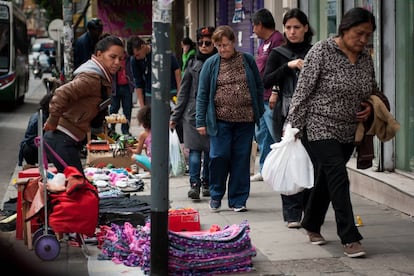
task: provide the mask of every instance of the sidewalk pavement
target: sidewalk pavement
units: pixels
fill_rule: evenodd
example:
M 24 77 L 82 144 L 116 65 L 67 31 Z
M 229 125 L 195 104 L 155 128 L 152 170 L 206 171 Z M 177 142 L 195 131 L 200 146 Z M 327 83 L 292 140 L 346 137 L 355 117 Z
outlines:
M 208 206 L 209 198 L 202 197 L 200 201 L 192 201 L 186 196 L 189 188 L 188 176 L 170 178 L 169 198 L 172 208 L 181 208 L 192 207 L 199 211 L 202 230 L 208 230 L 213 223 L 222 227 L 247 220 L 251 229 L 250 235 L 253 245 L 257 251 L 257 256 L 253 258 L 254 272 L 234 275 L 320 275 L 324 274 L 353 275 L 414 275 L 414 220 L 406 215 L 354 194 L 352 196 L 355 216 L 360 216 L 363 222 L 360 231 L 364 238 L 362 243 L 367 252 L 367 257 L 358 259 L 351 259 L 343 255 L 342 247 L 336 234 L 336 227 L 332 207 L 328 212 L 322 233 L 329 243 L 322 246 L 313 245 L 309 243 L 304 229 L 288 229 L 283 221 L 280 195 L 275 192 L 264 182 L 251 182 L 251 193 L 247 204 L 248 212 L 242 213 L 237 213 L 227 207 L 227 194 L 222 202 L 222 210 L 217 213 L 211 213 Z M 144 275 L 139 267 L 129 267 L 109 261 L 103 261 L 97 260 L 97 255 L 101 252 L 94 246 L 88 245 L 90 256 L 86 259 L 80 248 L 61 243 L 61 250 L 59 255 L 54 261 L 48 262 L 41 261 L 35 254 L 34 250 L 30 251 L 25 246 L 21 240 L 15 240 L 15 232 L 2 232 L 0 238 L 6 243 L 7 254 L 20 258 L 14 262 L 22 267 L 21 262 L 25 261 L 25 266 L 47 273 L 42 275 L 89 275 L 93 276 L 132 275 Z M 145 179 L 145 190 L 137 195 L 150 193 L 151 179 Z
M 227 207 L 227 194 L 223 199 L 221 212 L 211 213 L 208 206 L 209 198 L 202 197 L 200 201 L 192 201 L 186 196 L 189 188 L 188 176 L 169 178 L 169 198 L 172 208 L 182 208 L 191 207 L 199 211 L 202 230 L 208 230 L 213 223 L 222 227 L 247 220 L 251 228 L 250 237 L 258 255 L 253 258 L 254 272 L 236 275 L 320 275 L 414 275 L 414 219 L 402 213 L 352 193 L 354 214 L 361 217 L 363 224 L 359 229 L 364 238 L 362 243 L 367 252 L 367 257 L 353 259 L 346 257 L 336 233 L 336 226 L 332 206 L 329 210 L 321 232 L 328 242 L 325 246 L 310 245 L 304 229 L 288 229 L 283 221 L 280 195 L 273 191 L 265 182 L 252 182 L 250 196 L 247 203 L 248 212 L 237 213 Z M 85 258 L 80 247 L 71 247 L 66 243 L 61 243 L 59 256 L 52 262 L 41 261 L 32 250 L 28 250 L 21 240 L 15 240 L 15 232 L 0 232 L 0 240 L 3 244 L 2 263 L 7 260 L 8 267 L 35 275 L 37 271 L 44 275 L 89 275 L 94 276 L 133 275 L 144 275 L 139 267 L 129 267 L 109 261 L 96 260 L 100 251 L 94 246 L 88 245 L 89 256 Z M 137 195 L 150 194 L 151 180 L 145 179 L 145 189 Z M 138 134 L 138 127 L 132 127 L 131 134 Z M 11 198 L 15 192 L 14 187 L 10 187 L 9 192 Z M 133 116 L 135 121 L 136 107 Z

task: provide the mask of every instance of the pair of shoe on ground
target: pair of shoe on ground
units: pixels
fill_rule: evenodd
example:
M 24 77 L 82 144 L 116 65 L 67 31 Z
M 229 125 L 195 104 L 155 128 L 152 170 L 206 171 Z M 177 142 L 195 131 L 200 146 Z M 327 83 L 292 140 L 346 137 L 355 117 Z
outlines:
M 366 255 L 366 253 L 364 249 L 359 241 L 354 242 L 348 243 L 343 245 L 344 249 L 344 254 L 350 258 L 354 258 L 361 257 Z M 308 232 L 310 231 L 307 232 L 310 242 L 315 245 L 321 245 L 326 244 L 326 241 L 323 236 L 319 233 L 313 232 Z
M 210 195 L 209 188 L 207 187 L 201 186 L 201 189 L 199 186 L 193 185 L 188 192 L 188 197 L 194 200 L 199 200 L 200 198 L 200 191 L 202 195 L 204 197 L 209 197 Z
M 209 209 L 210 207 L 211 212 L 219 212 L 221 208 L 221 201 L 217 200 L 211 199 L 209 205 Z M 244 206 L 232 206 L 234 207 L 229 207 L 231 208 L 236 212 L 246 212 L 247 210 L 248 209 Z

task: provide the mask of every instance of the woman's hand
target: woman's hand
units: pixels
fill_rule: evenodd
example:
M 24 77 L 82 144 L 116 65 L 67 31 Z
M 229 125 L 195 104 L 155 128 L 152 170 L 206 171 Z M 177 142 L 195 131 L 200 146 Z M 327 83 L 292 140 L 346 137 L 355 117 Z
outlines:
M 296 69 L 301 70 L 303 66 L 304 62 L 304 60 L 299 58 L 300 59 L 296 59 L 288 62 L 288 67 L 292 69 Z
M 175 129 L 176 127 L 176 122 L 172 121 L 170 121 L 169 124 L 170 129 Z
M 274 108 L 277 102 L 278 98 L 278 94 L 274 93 L 272 93 L 269 99 L 269 108 L 272 109 Z
M 46 122 L 45 121 L 43 128 L 44 131 L 47 131 L 52 130 L 50 131 L 56 130 L 56 127 L 52 126 Z
M 367 121 L 371 114 L 371 105 L 367 102 L 361 102 L 361 111 L 357 112 L 356 117 L 357 121 L 359 122 L 363 122 Z
M 205 136 L 207 134 L 206 131 L 206 127 L 200 127 L 196 129 L 198 130 L 196 131 L 198 131 L 200 135 Z

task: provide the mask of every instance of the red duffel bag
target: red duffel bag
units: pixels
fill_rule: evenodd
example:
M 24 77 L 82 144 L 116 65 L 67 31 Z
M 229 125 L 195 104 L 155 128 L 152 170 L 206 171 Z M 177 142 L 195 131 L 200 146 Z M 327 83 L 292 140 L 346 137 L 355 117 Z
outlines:
M 49 224 L 55 233 L 77 233 L 84 234 L 91 237 L 95 232 L 97 226 L 99 213 L 99 198 L 97 189 L 74 167 L 70 166 L 67 166 L 64 171 L 67 181 L 65 192 L 55 193 L 49 193 L 49 204 L 50 208 L 49 217 Z

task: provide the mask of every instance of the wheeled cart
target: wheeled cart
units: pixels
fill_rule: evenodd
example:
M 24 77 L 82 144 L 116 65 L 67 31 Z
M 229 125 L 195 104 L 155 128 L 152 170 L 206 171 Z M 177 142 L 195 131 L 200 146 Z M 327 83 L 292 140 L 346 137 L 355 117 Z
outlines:
M 84 240 L 83 235 L 92 236 L 95 232 L 98 220 L 99 206 L 99 199 L 97 189 L 74 167 L 68 166 L 62 158 L 48 145 L 43 141 L 43 126 L 40 119 L 38 129 L 38 136 L 35 141 L 38 145 L 40 179 L 32 185 L 37 185 L 36 190 L 29 186 L 25 186 L 28 192 L 23 194 L 32 202 L 29 212 L 26 215 L 26 221 L 31 219 L 36 216 L 40 216 L 43 224 L 40 228 L 33 233 L 32 238 L 33 248 L 37 256 L 44 261 L 52 261 L 60 254 L 60 243 L 57 236 L 61 237 L 66 234 L 75 233 L 85 255 L 88 256 L 89 252 Z M 51 179 L 55 176 L 48 171 L 46 149 L 65 167 L 63 174 L 65 179 L 61 190 L 57 191 L 50 188 Z M 40 117 L 42 116 L 42 110 L 40 110 Z

